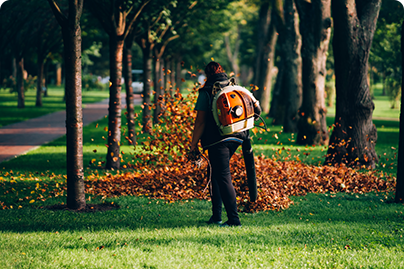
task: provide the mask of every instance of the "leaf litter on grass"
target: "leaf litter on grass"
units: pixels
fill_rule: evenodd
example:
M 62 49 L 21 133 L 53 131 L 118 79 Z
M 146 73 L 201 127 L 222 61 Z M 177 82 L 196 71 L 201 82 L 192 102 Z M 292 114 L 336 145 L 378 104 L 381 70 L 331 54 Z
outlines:
M 122 165 L 124 169 L 115 173 L 91 174 L 85 179 L 86 193 L 89 197 L 114 197 L 130 195 L 163 199 L 169 202 L 193 199 L 209 199 L 209 192 L 207 171 L 209 166 L 207 162 L 200 168 L 189 162 L 186 157 L 192 136 L 193 124 L 196 113 L 192 108 L 196 98 L 196 87 L 184 98 L 178 91 L 173 97 L 167 93 L 161 102 L 163 112 L 160 116 L 159 122 L 150 133 L 139 143 L 142 149 L 139 153 L 133 155 L 133 159 L 127 163 Z M 241 211 L 250 212 L 287 209 L 293 202 L 288 196 L 298 196 L 310 193 L 345 192 L 349 193 L 390 192 L 394 190 L 396 178 L 378 171 L 359 172 L 352 168 L 342 165 L 337 167 L 331 166 L 318 166 L 308 165 L 300 161 L 283 160 L 267 157 L 263 155 L 255 157 L 258 191 L 258 197 L 256 202 L 250 202 L 243 156 L 239 151 L 231 158 L 231 170 L 234 186 L 236 190 L 238 207 Z M 41 200 L 62 195 L 66 192 L 66 182 L 60 182 L 53 186 L 48 186 L 49 183 L 38 182 L 36 187 L 40 192 L 27 192 L 26 186 L 19 191 L 15 191 L 12 199 L 7 201 L 0 201 L 0 208 L 6 209 L 21 202 Z M 0 197 L 10 197 L 10 190 L 15 189 L 12 185 L 16 180 L 6 181 L 0 177 Z M 100 168 L 100 163 L 92 162 L 93 168 Z M 124 163 L 123 152 L 119 156 Z M 257 135 L 257 129 L 252 132 Z

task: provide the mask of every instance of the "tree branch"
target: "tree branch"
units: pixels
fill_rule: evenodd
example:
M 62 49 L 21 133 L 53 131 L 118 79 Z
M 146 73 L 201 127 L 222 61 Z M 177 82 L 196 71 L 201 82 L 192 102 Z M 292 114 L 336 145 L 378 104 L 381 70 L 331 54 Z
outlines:
M 175 35 L 171 37 L 166 40 L 161 47 L 160 50 L 156 56 L 158 57 L 156 58 L 161 58 L 164 52 L 166 47 L 167 47 L 168 43 L 175 39 L 179 38 L 179 35 Z
M 127 36 L 130 31 L 132 31 L 133 25 L 141 13 L 144 8 L 151 0 L 145 0 L 143 3 L 135 13 L 134 17 L 131 20 L 126 26 L 124 38 L 125 40 Z
M 68 21 L 66 16 L 62 13 L 59 7 L 55 1 L 56 0 L 48 0 L 49 3 L 53 13 L 54 13 L 56 19 L 61 26 L 64 27 L 66 26 L 67 22 Z

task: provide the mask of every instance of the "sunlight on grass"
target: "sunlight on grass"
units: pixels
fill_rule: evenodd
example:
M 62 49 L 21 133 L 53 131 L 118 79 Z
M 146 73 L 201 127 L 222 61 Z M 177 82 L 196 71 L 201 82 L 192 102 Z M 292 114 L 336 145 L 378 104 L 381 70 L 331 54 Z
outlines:
M 0 218 L 2 233 L 0 240 L 0 249 L 8 251 L 0 251 L 0 265 L 6 267 L 43 266 L 64 267 L 85 267 L 89 266 L 123 268 L 131 267 L 140 268 L 291 268 L 351 268 L 368 267 L 399 268 L 404 266 L 402 205 L 382 203 L 376 194 L 358 195 L 325 195 L 311 194 L 304 197 L 294 197 L 295 205 L 286 211 L 278 212 L 263 212 L 255 214 L 240 214 L 243 227 L 227 228 L 208 226 L 203 222 L 210 217 L 210 203 L 206 201 L 193 201 L 168 204 L 162 201 L 131 197 L 124 197 L 109 200 L 120 204 L 120 210 L 94 213 L 77 213 L 66 211 L 37 210 L 27 209 L 1 211 Z
M 66 193 L 60 190 L 66 183 L 66 136 L 54 141 L 17 158 L 0 164 L 0 186 L 8 182 L 12 188 L 4 189 L 0 196 L 12 199 L 13 209 L 0 210 L 0 268 L 112 268 L 327 268 L 404 268 L 404 209 L 402 204 L 391 203 L 393 193 L 330 193 L 291 197 L 294 203 L 287 210 L 253 213 L 239 213 L 243 227 L 227 228 L 208 226 L 205 222 L 211 215 L 211 205 L 209 201 L 187 200 L 172 202 L 133 196 L 123 196 L 116 198 L 86 197 L 88 204 L 112 203 L 120 207 L 116 210 L 87 213 L 78 213 L 67 210 L 49 210 L 47 206 L 66 203 Z M 253 139 L 255 155 L 263 154 L 278 160 L 292 160 L 315 165 L 321 165 L 328 148 L 324 146 L 299 146 L 294 143 L 295 134 L 285 134 L 280 126 L 271 126 L 267 120 L 270 132 L 258 132 Z M 103 169 L 106 154 L 107 118 L 84 127 L 83 146 L 84 173 L 87 179 L 92 174 L 104 175 L 111 172 Z M 383 172 L 395 175 L 397 168 L 397 154 L 399 134 L 398 122 L 383 120 L 374 120 L 378 131 L 376 150 L 380 160 L 377 168 Z M 131 162 L 136 151 L 141 147 L 128 146 L 123 136 L 121 149 L 125 162 Z M 87 91 L 89 99 L 96 101 L 95 93 Z M 148 138 L 140 133 L 139 143 Z M 122 114 L 122 123 L 127 122 Z M 223 211 L 223 221 L 227 220 Z M 141 132 L 138 125 L 136 131 Z

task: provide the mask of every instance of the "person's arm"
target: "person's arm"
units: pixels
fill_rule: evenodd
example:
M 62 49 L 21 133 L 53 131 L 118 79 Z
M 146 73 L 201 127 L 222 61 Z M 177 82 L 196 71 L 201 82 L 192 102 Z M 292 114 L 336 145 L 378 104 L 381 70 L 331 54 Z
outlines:
M 198 110 L 197 113 L 194 128 L 191 145 L 190 151 L 197 149 L 197 146 L 199 141 L 202 136 L 205 126 L 205 121 L 206 111 L 204 111 Z

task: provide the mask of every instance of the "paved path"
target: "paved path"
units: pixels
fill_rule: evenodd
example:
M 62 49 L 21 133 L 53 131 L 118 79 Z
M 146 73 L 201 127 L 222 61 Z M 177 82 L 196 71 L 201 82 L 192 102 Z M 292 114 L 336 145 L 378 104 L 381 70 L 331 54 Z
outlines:
M 66 117 L 66 111 L 61 111 L 25 121 L 5 126 L 0 129 L 0 163 L 18 156 L 38 147 L 42 145 L 50 142 L 66 134 L 66 129 L 65 125 Z M 99 103 L 89 104 L 85 104 L 85 108 L 83 108 L 83 122 L 84 126 L 100 119 L 108 114 L 108 99 L 107 99 Z M 140 104 L 141 102 L 140 95 L 135 95 L 135 104 Z M 123 109 L 125 106 L 125 94 L 122 97 Z

